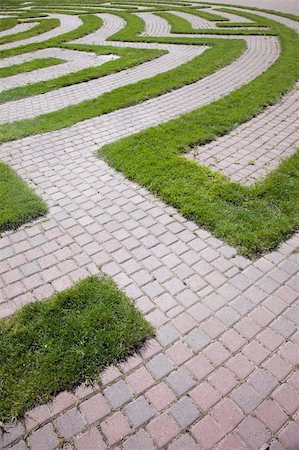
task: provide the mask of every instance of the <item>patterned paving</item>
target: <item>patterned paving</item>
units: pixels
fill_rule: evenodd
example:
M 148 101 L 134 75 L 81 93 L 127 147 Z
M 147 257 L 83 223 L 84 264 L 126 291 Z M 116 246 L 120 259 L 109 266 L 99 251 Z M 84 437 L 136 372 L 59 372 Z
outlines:
M 204 79 L 142 103 L 85 121 L 64 129 L 2 144 L 1 157 L 50 205 L 47 216 L 18 230 L 4 233 L 0 240 L 0 317 L 5 318 L 27 303 L 45 298 L 72 285 L 76 281 L 91 274 L 106 273 L 129 295 L 148 320 L 157 327 L 157 335 L 137 354 L 122 364 L 108 368 L 100 377 L 103 386 L 79 386 L 75 392 L 61 393 L 50 403 L 27 413 L 23 421 L 6 425 L 0 441 L 0 448 L 19 450 L 53 450 L 146 449 L 190 450 L 197 449 L 260 450 L 266 443 L 271 450 L 298 450 L 299 436 L 298 413 L 298 372 L 295 367 L 299 360 L 298 309 L 298 255 L 299 237 L 295 235 L 275 250 L 253 261 L 239 256 L 236 250 L 184 218 L 174 209 L 112 169 L 94 154 L 101 146 L 192 111 L 228 94 L 256 77 L 274 63 L 280 51 L 276 36 L 238 36 L 246 41 L 247 49 L 239 59 Z M 295 151 L 296 94 L 294 90 L 258 116 L 217 140 L 192 151 L 192 157 L 246 184 L 263 177 Z M 119 87 L 145 79 L 179 66 L 204 52 L 206 46 L 115 42 L 106 40 L 125 26 L 125 21 L 110 12 L 99 14 L 104 23 L 102 28 L 76 42 L 128 47 L 167 49 L 167 54 L 134 68 L 94 80 L 3 105 L 0 109 L 1 123 L 32 117 L 92 98 Z M 78 52 L 83 56 L 79 66 L 104 61 L 90 53 L 58 49 L 48 49 L 3 60 L 9 64 L 36 59 L 38 52 L 68 60 L 70 74 Z M 169 22 L 153 14 L 141 12 L 137 14 L 145 21 L 147 36 L 170 36 Z M 29 41 L 38 42 L 80 26 L 81 21 L 76 15 L 49 14 L 62 22 L 60 26 Z M 36 82 L 48 71 L 63 70 L 63 65 L 6 78 L 8 83 Z M 209 28 L 200 18 L 177 12 L 197 27 Z M 275 20 L 296 27 L 291 20 L 271 15 Z

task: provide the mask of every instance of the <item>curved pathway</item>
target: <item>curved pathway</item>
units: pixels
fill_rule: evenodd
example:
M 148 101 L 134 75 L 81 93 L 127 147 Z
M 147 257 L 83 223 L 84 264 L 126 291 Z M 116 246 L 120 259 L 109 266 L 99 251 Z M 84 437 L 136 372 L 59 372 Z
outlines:
M 24 420 L 7 426 L 0 440 L 0 447 L 16 450 L 64 449 L 69 450 L 107 449 L 228 450 L 258 450 L 268 443 L 270 450 L 295 450 L 298 440 L 298 419 L 296 397 L 298 377 L 294 369 L 299 354 L 297 326 L 298 270 L 298 235 L 283 243 L 277 250 L 252 261 L 237 255 L 234 249 L 183 217 L 143 188 L 128 180 L 94 155 L 96 150 L 104 144 L 178 116 L 210 102 L 246 83 L 270 66 L 277 57 L 279 50 L 275 37 L 247 37 L 248 49 L 237 61 L 200 81 L 138 105 L 82 122 L 65 129 L 1 145 L 1 156 L 49 205 L 48 216 L 18 230 L 4 233 L 0 239 L 0 280 L 2 287 L 0 302 L 0 317 L 9 316 L 24 304 L 44 298 L 71 285 L 77 280 L 101 271 L 110 275 L 133 300 L 140 311 L 157 327 L 157 336 L 136 355 L 118 366 L 107 369 L 101 376 L 103 387 L 79 386 L 74 393 L 60 393 L 54 401 L 27 413 Z M 258 123 L 276 112 L 278 122 L 293 106 L 293 92 L 280 103 L 248 123 L 258 130 Z M 245 132 L 245 128 L 234 132 Z

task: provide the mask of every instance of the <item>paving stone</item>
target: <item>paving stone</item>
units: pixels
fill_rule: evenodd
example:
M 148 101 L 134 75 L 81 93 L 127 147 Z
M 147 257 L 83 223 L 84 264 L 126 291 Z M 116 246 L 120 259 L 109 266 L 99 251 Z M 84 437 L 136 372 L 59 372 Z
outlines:
M 248 379 L 249 384 L 251 384 L 257 392 L 258 392 L 264 397 L 268 396 L 277 386 L 278 384 L 277 380 L 264 370 L 262 369 L 257 369 L 252 373 Z
M 127 402 L 132 399 L 132 393 L 128 387 L 128 385 L 122 380 L 121 380 L 111 385 L 111 386 L 105 389 L 104 394 L 111 406 L 115 409 L 121 406 Z
M 298 448 L 299 436 L 299 427 L 297 423 L 291 422 L 279 433 L 278 438 L 281 443 L 289 450 L 295 450 Z
M 242 385 L 234 390 L 230 395 L 231 399 L 239 406 L 244 413 L 250 413 L 262 402 L 263 398 L 259 393 L 254 390 L 251 386 L 246 384 L 242 384 Z
M 76 437 L 74 440 L 75 448 L 78 450 L 102 450 L 107 449 L 107 447 L 100 433 L 97 428 L 93 427 L 85 433 L 80 436 Z
M 154 411 L 146 400 L 143 396 L 142 396 L 128 404 L 124 409 L 124 411 L 128 418 L 132 426 L 136 428 L 149 421 L 154 415 Z
M 88 424 L 92 424 L 108 415 L 110 412 L 110 408 L 107 403 L 105 399 L 101 393 L 99 393 L 84 402 L 80 405 L 80 409 L 84 416 Z
M 191 433 L 194 437 L 204 449 L 208 449 L 213 447 L 223 438 L 225 434 L 223 430 L 219 427 L 216 421 L 207 414 L 204 418 L 194 425 L 191 429 Z
M 120 412 L 116 412 L 115 414 L 111 416 L 107 419 L 101 424 L 101 428 L 107 440 L 109 447 L 119 442 L 130 433 L 131 429 L 128 422 L 127 418 Z
M 192 351 L 197 352 L 201 350 L 207 346 L 210 342 L 210 338 L 198 328 L 197 328 L 193 330 L 186 336 L 185 340 L 187 344 L 190 348 Z
M 161 411 L 166 407 L 170 405 L 175 399 L 176 398 L 174 394 L 170 388 L 163 381 L 148 391 L 145 395 L 147 399 L 148 399 L 155 408 L 157 411 Z
M 166 381 L 170 386 L 176 393 L 176 394 L 180 396 L 186 392 L 190 389 L 196 384 L 194 379 L 193 379 L 188 371 L 185 367 L 183 367 L 174 372 L 171 373 L 166 379 Z
M 278 403 L 285 412 L 291 415 L 295 413 L 295 411 L 297 411 L 299 405 L 298 396 L 295 390 L 291 387 L 285 384 L 283 384 L 274 391 L 271 395 L 272 398 L 278 402 Z
M 195 402 L 199 407 L 201 411 L 205 412 L 207 411 L 220 400 L 221 396 L 220 395 L 209 383 L 205 382 L 203 382 L 193 390 L 189 393 L 190 396 Z
M 165 346 L 166 347 L 174 342 L 178 339 L 180 335 L 174 326 L 170 324 L 166 324 L 166 325 L 160 328 L 157 334 L 157 338 L 161 345 Z
M 225 398 L 214 407 L 211 413 L 211 415 L 221 427 L 224 430 L 228 433 L 235 429 L 242 420 L 244 418 L 244 414 L 232 400 L 228 398 Z
M 179 399 L 169 410 L 170 413 L 174 418 L 181 428 L 187 427 L 193 423 L 200 415 L 199 411 L 193 402 L 189 397 L 185 396 Z
M 174 344 L 165 352 L 168 357 L 178 366 L 182 364 L 192 357 L 193 355 L 192 351 L 182 342 L 180 341 Z
M 47 424 L 38 430 L 34 432 L 29 436 L 28 440 L 30 447 L 34 450 L 53 450 L 59 445 L 59 440 L 55 431 L 52 424 Z
M 145 367 L 140 367 L 142 368 L 135 370 L 132 374 L 127 377 L 127 381 L 133 390 L 136 394 L 139 394 L 146 390 L 151 386 L 154 384 L 154 379 Z
M 146 366 L 156 380 L 159 380 L 172 371 L 173 367 L 173 365 L 167 357 L 163 354 L 159 354 L 149 361 Z
M 141 429 L 141 430 L 129 438 L 124 442 L 123 447 L 126 450 L 154 450 L 154 446 L 152 441 L 149 436 L 145 431 Z
M 262 421 L 267 427 L 269 429 L 273 432 L 277 432 L 285 423 L 288 419 L 288 417 L 280 407 L 277 403 L 272 400 L 268 399 L 263 402 L 257 409 L 255 413 L 258 419 Z
M 171 444 L 168 448 L 168 450 L 199 450 L 199 448 L 195 441 L 193 440 L 191 436 L 187 434 L 183 434 Z
M 168 415 L 169 414 L 164 413 L 151 421 L 146 427 L 148 431 L 159 448 L 165 447 L 179 432 L 179 428 L 173 418 Z
M 86 424 L 82 417 L 77 409 L 73 408 L 61 416 L 60 416 L 53 422 L 59 434 L 66 439 L 69 439 L 79 433 L 83 430 Z
M 249 416 L 244 419 L 237 429 L 237 433 L 241 438 L 248 446 L 251 450 L 258 450 L 265 444 L 269 443 L 271 436 L 264 425 L 258 420 L 253 417 Z

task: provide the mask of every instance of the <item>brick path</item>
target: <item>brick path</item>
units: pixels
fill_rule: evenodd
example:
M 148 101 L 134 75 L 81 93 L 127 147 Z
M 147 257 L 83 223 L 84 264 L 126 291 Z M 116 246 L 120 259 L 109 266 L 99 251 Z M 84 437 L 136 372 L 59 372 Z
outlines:
M 193 110 L 237 88 L 268 68 L 278 56 L 275 37 L 247 37 L 248 50 L 239 60 L 205 79 L 142 104 L 85 121 L 65 129 L 1 145 L 1 155 L 47 203 L 50 209 L 47 216 L 14 232 L 5 232 L 0 240 L 1 318 L 11 315 L 24 304 L 44 298 L 91 274 L 102 272 L 109 274 L 132 299 L 148 320 L 157 327 L 157 336 L 128 361 L 106 370 L 101 376 L 103 387 L 79 386 L 75 392 L 59 394 L 54 401 L 27 413 L 24 420 L 7 426 L 0 447 L 18 450 L 47 450 L 59 448 L 80 450 L 101 449 L 145 450 L 149 449 L 186 450 L 201 449 L 258 450 L 267 442 L 272 450 L 298 450 L 298 374 L 293 367 L 298 363 L 298 300 L 298 236 L 294 236 L 276 250 L 254 261 L 239 256 L 234 249 L 186 219 L 141 187 L 129 181 L 95 156 L 95 151 L 104 144 Z M 272 110 L 279 109 L 293 97 L 290 93 Z M 106 16 L 106 29 L 115 25 Z M 268 111 L 253 120 L 263 120 Z M 101 38 L 97 32 L 91 39 Z

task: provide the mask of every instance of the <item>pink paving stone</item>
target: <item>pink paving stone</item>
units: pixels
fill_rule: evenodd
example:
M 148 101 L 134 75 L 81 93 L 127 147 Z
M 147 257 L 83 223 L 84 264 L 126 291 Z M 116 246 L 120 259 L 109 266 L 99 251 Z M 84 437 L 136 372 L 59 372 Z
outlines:
M 215 421 L 211 416 L 207 415 L 195 425 L 191 429 L 191 433 L 194 437 L 204 449 L 211 449 L 216 444 L 224 437 L 225 433 L 218 425 L 216 421 Z
M 230 354 L 221 343 L 217 342 L 215 342 L 211 344 L 204 350 L 204 353 L 211 361 L 215 366 L 219 366 L 220 365 L 230 357 Z
M 181 436 L 171 444 L 168 448 L 168 450 L 200 450 L 200 448 L 199 447 L 189 434 L 185 434 Z M 141 450 L 143 449 L 138 449 Z
M 216 450 L 247 450 L 247 446 L 236 436 L 232 434 L 226 436 L 216 448 Z
M 94 393 L 95 393 L 95 390 L 93 386 L 91 386 L 87 385 L 83 383 L 77 387 L 75 391 L 75 394 L 78 399 L 82 400 L 88 397 Z
M 231 329 L 227 331 L 220 337 L 220 339 L 224 344 L 231 352 L 235 352 L 241 348 L 246 342 L 246 341 L 238 332 L 233 329 Z
M 140 356 L 139 355 L 135 355 L 126 359 L 126 361 L 122 362 L 119 366 L 124 373 L 126 373 L 140 365 L 142 362 L 142 360 Z
M 121 372 L 114 366 L 109 366 L 101 375 L 101 381 L 104 386 L 114 381 L 120 377 L 121 376 Z
M 264 401 L 261 405 L 259 405 L 255 412 L 257 418 L 261 420 L 272 432 L 278 431 L 284 424 L 288 419 L 288 417 L 276 402 L 269 399 Z
M 231 371 L 224 367 L 220 368 L 209 377 L 209 382 L 223 395 L 225 395 L 231 391 L 238 383 L 237 379 L 235 377 L 232 373 Z
M 273 399 L 277 401 L 284 411 L 291 415 L 295 413 L 299 406 L 298 392 L 293 389 L 293 388 L 286 384 L 284 384 L 276 389 L 271 395 Z
M 291 372 L 292 368 L 292 366 L 278 355 L 275 354 L 267 361 L 262 365 L 271 373 L 280 381 L 281 381 Z
M 299 392 L 299 371 L 297 370 L 290 376 L 287 382 Z
M 261 306 L 257 307 L 252 313 L 249 314 L 249 317 L 253 319 L 256 322 L 263 327 L 267 326 L 275 317 L 276 316 L 265 308 Z
M 278 334 L 269 328 L 268 328 L 258 335 L 256 339 L 258 340 L 266 347 L 270 350 L 273 351 L 277 348 L 283 343 L 284 339 Z
M 229 360 L 226 364 L 226 365 L 240 380 L 244 379 L 254 370 L 254 366 L 253 365 L 245 356 L 238 354 Z
M 128 376 L 126 380 L 132 388 L 136 394 L 140 394 L 154 384 L 155 382 L 152 376 L 148 370 L 144 367 L 140 367 L 142 368 L 138 369 L 130 375 Z
M 140 350 L 140 352 L 141 356 L 145 359 L 148 359 L 160 352 L 161 348 L 161 345 L 154 339 L 152 339 L 147 342 L 144 345 Z
M 112 446 L 121 440 L 130 433 L 131 429 L 127 419 L 122 412 L 117 412 L 106 420 L 101 424 L 101 428 L 106 437 L 108 444 Z
M 185 362 L 192 357 L 193 353 L 192 352 L 183 342 L 179 341 L 173 345 L 165 352 L 168 357 L 172 359 L 175 364 L 179 366 Z
M 281 356 L 292 364 L 295 365 L 299 363 L 299 348 L 297 345 L 290 341 L 288 341 L 280 350 L 280 354 Z
M 181 334 L 185 334 L 189 331 L 193 329 L 197 324 L 195 320 L 190 317 L 187 313 L 182 313 L 182 314 L 175 318 L 172 322 L 173 324 Z
M 64 391 L 57 395 L 49 406 L 51 411 L 52 415 L 56 415 L 76 404 L 76 399 L 74 395 L 68 392 Z
M 174 394 L 170 388 L 163 382 L 161 382 L 161 383 L 154 387 L 145 394 L 146 397 L 152 404 L 158 412 L 162 411 L 165 407 L 169 406 L 175 399 L 176 398 Z
M 224 325 L 217 319 L 215 318 L 210 318 L 209 320 L 202 324 L 201 323 L 201 328 L 207 335 L 213 339 L 217 337 L 226 330 L 225 329 Z
M 214 370 L 214 368 L 208 359 L 203 355 L 198 355 L 190 360 L 186 363 L 186 367 L 188 368 L 198 381 L 200 381 L 203 379 Z
M 74 439 L 74 443 L 77 450 L 102 450 L 107 449 L 107 447 L 100 433 L 96 427 L 92 428 L 82 435 Z
M 205 381 L 202 383 L 197 387 L 189 393 L 190 396 L 204 413 L 207 411 L 220 400 L 221 396 L 219 394 L 210 384 Z
M 110 412 L 110 408 L 104 397 L 100 392 L 82 403 L 80 406 L 80 409 L 84 416 L 88 424 L 92 424 L 108 415 Z
M 294 290 L 287 286 L 281 286 L 276 292 L 276 294 L 277 296 L 288 304 L 292 304 L 298 297 L 298 295 Z
M 173 439 L 179 432 L 179 428 L 174 420 L 168 414 L 164 413 L 151 421 L 147 426 L 147 431 L 148 431 L 159 448 L 163 447 Z
M 41 405 L 43 406 L 38 406 L 25 414 L 25 422 L 26 430 L 29 431 L 46 421 L 51 417 L 51 413 L 49 407 L 46 405 Z
M 250 339 L 254 337 L 261 329 L 261 326 L 258 324 L 253 320 L 248 317 L 244 317 L 235 327 L 236 330 L 245 338 Z
M 256 364 L 258 365 L 262 362 L 269 356 L 270 352 L 267 350 L 260 344 L 256 341 L 251 341 L 242 351 L 246 357 L 247 357 Z
M 299 425 L 294 422 L 291 422 L 282 430 L 278 436 L 279 441 L 283 444 L 286 449 L 291 450 L 298 450 L 299 440 Z
M 232 431 L 233 429 L 237 427 L 244 417 L 244 415 L 240 408 L 229 398 L 225 398 L 214 407 L 210 415 L 215 419 L 222 429 L 228 433 Z
M 253 417 L 247 416 L 239 426 L 237 430 L 238 434 L 251 450 L 260 450 L 263 445 L 269 443 L 271 436 L 264 425 L 258 420 Z

